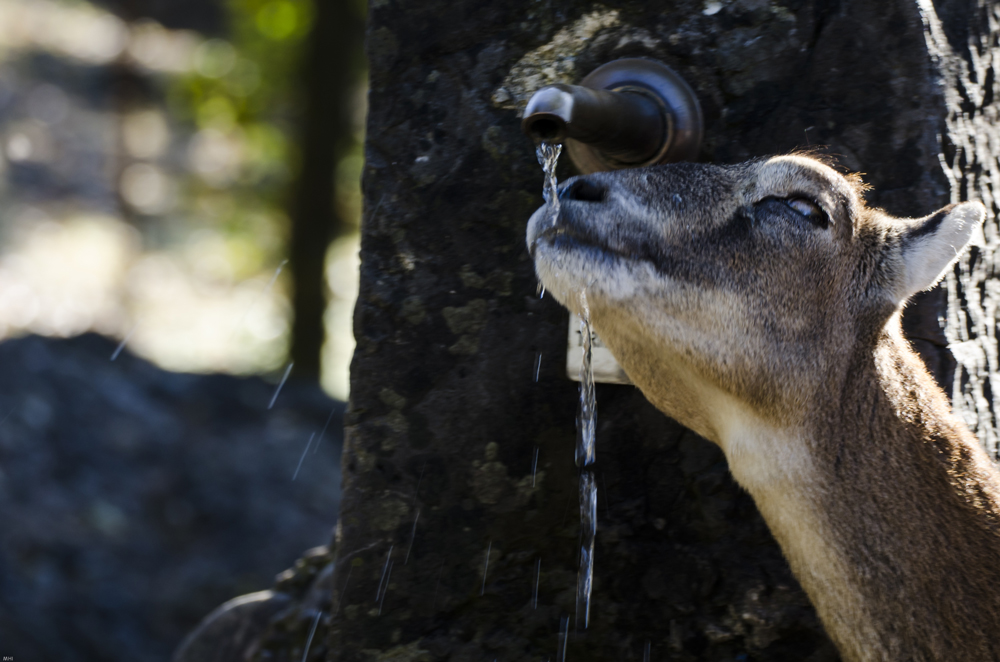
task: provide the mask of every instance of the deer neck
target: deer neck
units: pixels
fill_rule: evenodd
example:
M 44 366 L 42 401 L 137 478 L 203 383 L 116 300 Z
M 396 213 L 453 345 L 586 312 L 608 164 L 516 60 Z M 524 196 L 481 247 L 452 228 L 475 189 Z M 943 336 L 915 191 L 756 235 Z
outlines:
M 846 660 L 891 660 L 998 659 L 993 643 L 1000 624 L 1000 491 L 995 470 L 975 439 L 951 413 L 948 402 L 897 330 L 890 330 L 850 363 L 827 393 L 816 393 L 817 408 L 799 426 L 773 426 L 733 402 L 724 403 L 716 427 L 734 477 L 750 492 L 798 578 Z

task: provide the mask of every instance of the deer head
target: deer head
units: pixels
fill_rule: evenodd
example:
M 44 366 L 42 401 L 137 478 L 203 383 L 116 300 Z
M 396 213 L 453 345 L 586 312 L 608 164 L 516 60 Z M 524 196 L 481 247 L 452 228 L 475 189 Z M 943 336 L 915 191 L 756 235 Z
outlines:
M 745 410 L 778 426 L 796 425 L 807 419 L 842 376 L 847 354 L 871 346 L 912 294 L 934 285 L 963 249 L 985 215 L 981 203 L 951 205 L 922 219 L 898 219 L 864 205 L 860 179 L 844 176 L 813 158 L 793 154 L 728 166 L 684 164 L 594 174 L 567 180 L 560 188 L 560 213 L 554 224 L 546 225 L 547 206 L 535 213 L 528 226 L 528 244 L 539 278 L 560 303 L 579 313 L 579 293 L 585 289 L 594 326 L 635 383 L 658 408 L 713 441 L 724 443 L 733 409 Z

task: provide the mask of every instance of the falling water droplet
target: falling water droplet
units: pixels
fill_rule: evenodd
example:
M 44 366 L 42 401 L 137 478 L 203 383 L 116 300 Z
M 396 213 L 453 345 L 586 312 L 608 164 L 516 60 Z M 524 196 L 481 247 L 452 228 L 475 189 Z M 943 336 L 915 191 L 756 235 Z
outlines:
M 326 431 L 333 417 L 337 410 L 335 405 L 331 410 L 326 420 L 324 425 L 319 434 L 319 436 L 313 450 L 314 455 L 317 452 L 323 440 Z
M 541 560 L 539 556 L 536 563 L 536 574 L 532 599 L 533 609 L 537 609 L 538 601 L 539 586 L 540 576 L 540 568 Z
M 318 624 L 323 612 L 322 610 L 317 613 L 312 625 L 307 641 L 301 662 L 306 662 L 308 655 Z
M 346 595 L 349 583 L 353 569 L 353 565 L 348 566 L 348 571 L 347 575 L 345 579 L 344 585 L 335 613 L 332 615 L 336 616 L 344 602 Z
M 386 574 L 390 564 L 390 559 L 393 548 L 394 545 L 391 544 L 387 554 L 383 569 L 382 577 L 377 591 L 376 597 L 376 601 L 379 601 L 382 593 L 383 584 L 385 583 Z
M 651 646 L 651 642 L 647 640 L 645 646 L 643 658 L 643 662 L 650 662 Z
M 267 408 L 270 410 L 274 405 L 285 383 L 286 382 L 293 367 L 294 363 L 290 362 L 287 367 L 281 380 L 275 391 Z
M 419 491 L 423 476 L 425 471 L 427 467 L 427 461 L 425 461 L 421 469 L 418 479 L 416 487 L 414 493 L 414 501 L 417 501 L 419 498 Z
M 569 616 L 565 616 L 560 618 L 559 652 L 558 650 L 559 658 L 559 662 L 565 662 L 569 631 L 568 633 Z
M 539 453 L 539 448 L 537 445 L 534 450 L 534 456 L 532 464 L 532 487 L 535 487 L 535 481 L 537 470 L 537 465 Z
M 298 475 L 303 463 L 305 457 L 316 435 L 315 431 L 310 437 L 304 450 L 301 456 L 297 467 L 292 477 L 292 481 L 295 481 Z
M 412 549 L 415 538 L 415 534 L 420 514 L 420 509 L 417 509 L 415 518 L 412 529 L 411 536 L 411 540 L 404 561 L 404 565 L 408 564 L 408 559 Z
M 268 291 L 272 288 L 284 267 L 289 261 L 287 258 L 278 265 L 275 272 L 270 280 L 260 292 L 256 295 L 247 308 L 238 325 L 233 330 L 233 338 L 237 333 L 244 325 L 248 316 L 260 299 L 266 295 Z
M 123 350 L 138 326 L 138 322 L 133 325 L 116 348 L 110 358 L 110 361 L 115 361 Z
M 576 611 L 576 621 L 578 629 L 581 621 L 585 630 L 589 625 L 589 617 L 593 575 L 594 557 L 594 547 L 597 525 L 597 486 L 593 472 L 584 470 L 581 474 L 580 489 L 581 537 L 580 566 L 578 576 Z
M 534 368 L 534 382 L 538 382 L 539 378 L 542 355 L 540 351 L 536 356 Z
M 543 283 L 539 282 L 536 288 L 536 294 L 538 295 L 539 299 L 543 299 L 545 294 L 546 289 Z
M 490 539 L 486 553 L 484 568 L 484 572 L 482 585 L 481 592 L 481 596 L 484 595 L 488 569 L 489 560 L 492 542 Z
M 385 581 L 385 586 L 382 592 L 380 603 L 379 601 L 378 615 L 381 615 L 385 597 L 388 591 L 389 585 L 389 580 L 391 577 L 391 573 L 393 566 L 393 562 L 389 561 L 388 570 Z

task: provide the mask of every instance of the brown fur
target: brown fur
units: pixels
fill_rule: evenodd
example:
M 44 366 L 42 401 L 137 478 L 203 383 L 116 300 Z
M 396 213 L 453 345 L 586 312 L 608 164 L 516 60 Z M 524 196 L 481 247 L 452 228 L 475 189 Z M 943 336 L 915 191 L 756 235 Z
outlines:
M 579 313 L 578 294 L 585 287 L 595 327 L 632 379 L 658 408 L 721 446 L 738 481 L 750 492 L 846 661 L 1000 661 L 1000 476 L 971 434 L 951 412 L 948 401 L 901 335 L 898 315 L 908 296 L 933 284 L 967 242 L 984 215 L 978 202 L 949 207 L 922 220 L 897 219 L 863 206 L 861 180 L 843 176 L 812 158 L 795 154 L 726 167 L 687 164 L 592 175 L 564 182 L 560 217 L 554 227 L 545 227 L 545 208 L 532 217 L 527 236 L 540 279 L 560 302 Z M 787 200 L 808 199 L 823 209 L 823 219 L 795 214 Z

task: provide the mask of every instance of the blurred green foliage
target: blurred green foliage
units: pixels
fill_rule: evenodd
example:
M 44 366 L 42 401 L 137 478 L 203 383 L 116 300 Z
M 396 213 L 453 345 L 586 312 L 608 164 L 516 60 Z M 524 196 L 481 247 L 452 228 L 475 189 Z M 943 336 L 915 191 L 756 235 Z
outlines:
M 177 119 L 189 122 L 203 132 L 239 153 L 239 168 L 231 177 L 188 177 L 185 199 L 195 201 L 196 215 L 212 217 L 243 252 L 239 277 L 247 277 L 268 264 L 275 264 L 284 256 L 289 224 L 285 212 L 288 187 L 298 168 L 295 126 L 301 101 L 300 65 L 306 39 L 313 24 L 313 6 L 309 0 L 227 0 L 230 25 L 229 40 L 211 39 L 199 46 L 193 70 L 173 81 L 168 93 L 170 112 Z M 336 169 L 337 207 L 343 217 L 359 224 L 361 211 L 360 178 L 363 165 L 363 144 L 364 90 L 358 90 L 355 144 Z M 346 0 L 361 17 L 366 13 L 366 0 Z M 360 52 L 356 61 L 339 64 L 361 70 L 364 65 Z
M 307 0 L 229 0 L 227 4 L 230 23 L 229 40 L 209 39 L 198 48 L 192 72 L 174 79 L 168 94 L 171 115 L 196 126 L 207 158 L 224 162 L 220 165 L 207 164 L 200 176 L 189 176 L 184 184 L 187 190 L 184 198 L 193 201 L 195 215 L 220 226 L 228 238 L 238 271 L 237 278 L 249 277 L 267 265 L 276 264 L 286 253 L 288 222 L 284 209 L 289 185 L 298 165 L 294 129 L 300 102 L 298 73 L 305 39 L 312 25 L 312 4 Z

